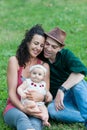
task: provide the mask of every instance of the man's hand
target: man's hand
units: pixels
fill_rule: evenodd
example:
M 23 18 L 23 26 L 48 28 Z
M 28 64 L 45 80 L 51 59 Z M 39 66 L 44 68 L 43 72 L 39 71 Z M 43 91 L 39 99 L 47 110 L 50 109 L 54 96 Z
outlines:
M 64 109 L 63 98 L 64 100 L 64 92 L 63 94 L 62 90 L 59 89 L 56 95 L 55 100 L 55 107 L 57 111 L 60 110 Z

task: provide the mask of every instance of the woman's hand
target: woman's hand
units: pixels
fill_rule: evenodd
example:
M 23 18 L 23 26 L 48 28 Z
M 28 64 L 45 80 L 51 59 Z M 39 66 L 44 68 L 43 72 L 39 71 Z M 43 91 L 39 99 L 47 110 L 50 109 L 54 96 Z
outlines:
M 30 100 L 37 102 L 43 101 L 44 99 L 44 95 L 34 90 L 28 90 L 28 92 L 26 92 L 26 98 L 28 98 Z
M 25 93 L 21 95 L 21 99 L 25 99 L 26 98 L 26 94 Z
M 25 106 L 24 104 L 22 111 L 28 115 L 34 116 L 41 119 L 42 117 L 42 112 L 36 108 L 36 105 L 34 104 L 30 105 L 32 104 L 28 105 L 30 104 L 26 104 Z

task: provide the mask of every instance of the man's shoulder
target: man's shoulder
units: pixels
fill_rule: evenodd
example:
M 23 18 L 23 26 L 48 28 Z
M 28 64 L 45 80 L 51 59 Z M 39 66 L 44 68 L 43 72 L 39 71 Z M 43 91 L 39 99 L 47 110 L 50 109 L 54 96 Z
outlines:
M 74 53 L 69 49 L 65 48 L 63 49 L 62 49 L 60 53 L 63 55 L 67 56 L 68 55 L 73 55 Z
M 73 52 L 71 50 L 67 48 L 63 48 L 61 51 L 61 53 Z

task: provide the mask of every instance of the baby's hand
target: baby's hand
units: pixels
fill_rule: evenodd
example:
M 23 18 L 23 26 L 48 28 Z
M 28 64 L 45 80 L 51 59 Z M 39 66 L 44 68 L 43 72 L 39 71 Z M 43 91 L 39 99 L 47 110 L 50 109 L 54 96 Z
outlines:
M 45 101 L 47 102 L 51 102 L 53 97 L 52 96 L 50 92 L 48 91 L 45 97 Z

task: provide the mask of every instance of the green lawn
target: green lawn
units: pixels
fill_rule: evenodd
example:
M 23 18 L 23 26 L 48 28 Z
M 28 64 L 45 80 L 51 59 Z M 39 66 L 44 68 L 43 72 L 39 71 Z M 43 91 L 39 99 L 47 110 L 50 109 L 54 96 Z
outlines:
M 67 32 L 66 44 L 66 48 L 67 47 L 73 51 L 84 63 L 87 66 L 87 39 L 87 0 L 82 0 L 84 1 L 78 0 L 0 0 L 0 102 L 1 106 L 0 113 L 0 130 L 12 130 L 5 125 L 3 121 L 2 113 L 5 106 L 7 95 L 6 73 L 6 72 L 8 60 L 10 56 L 14 55 L 18 45 L 20 44 L 20 42 L 23 38 L 25 31 L 35 24 L 40 24 L 44 27 L 45 31 L 49 31 L 53 28 L 57 26 L 58 26 L 63 29 Z M 78 124 L 80 123 L 74 124 L 66 124 L 58 123 L 51 121 L 51 128 L 45 128 L 45 130 L 83 130 L 85 129 L 83 124 Z

